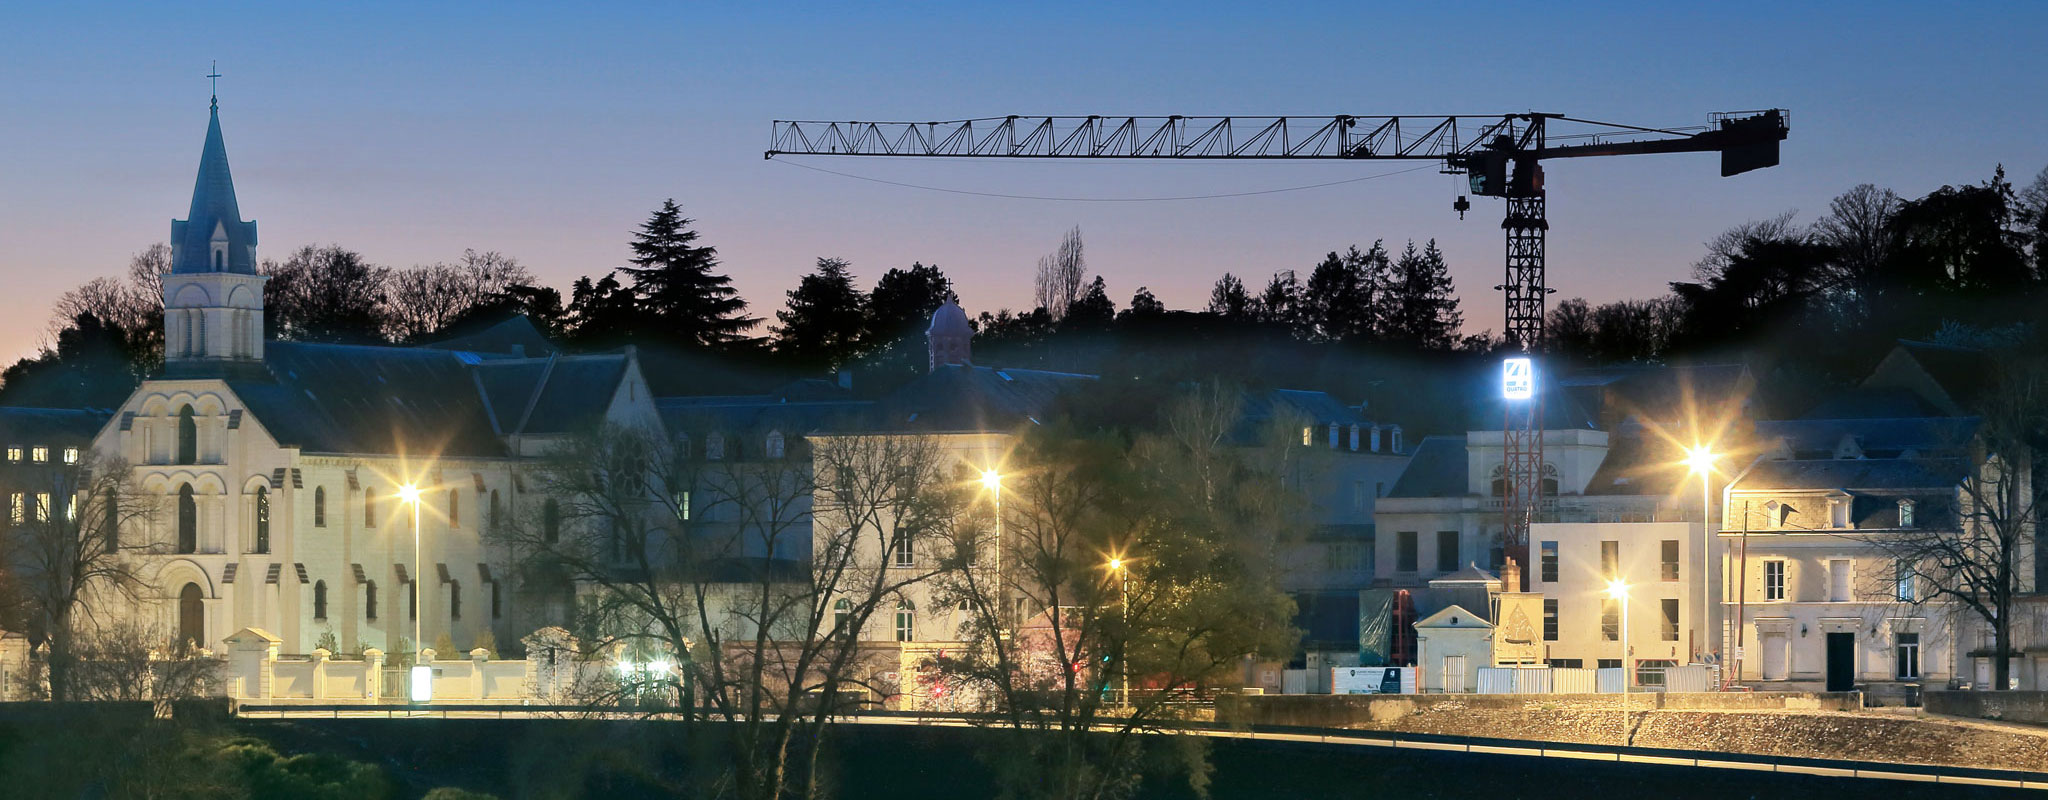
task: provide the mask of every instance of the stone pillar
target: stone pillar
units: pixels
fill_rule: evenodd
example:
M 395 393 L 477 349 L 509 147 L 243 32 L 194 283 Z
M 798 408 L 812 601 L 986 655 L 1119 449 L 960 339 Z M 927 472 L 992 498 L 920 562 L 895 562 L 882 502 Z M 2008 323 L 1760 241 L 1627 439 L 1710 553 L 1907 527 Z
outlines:
M 469 651 L 473 678 L 473 698 L 483 700 L 487 695 L 487 685 L 485 677 L 485 665 L 488 659 L 488 651 L 482 648 L 477 648 Z
M 321 700 L 329 699 L 328 692 L 328 669 L 330 662 L 331 652 L 323 648 L 316 648 L 311 652 L 312 666 L 311 680 L 312 684 L 312 699 Z
M 577 641 L 567 630 L 559 627 L 546 627 L 522 639 L 527 649 L 525 684 L 525 695 L 530 700 L 551 704 L 562 702 L 575 685 Z
M 26 698 L 27 689 L 26 680 L 29 673 L 29 650 L 27 639 L 20 633 L 8 632 L 0 635 L 0 701 L 8 701 Z
M 279 638 L 261 629 L 250 627 L 241 630 L 226 639 L 229 649 L 229 666 L 233 696 L 239 699 L 269 699 L 273 696 L 274 666 L 278 654 Z
M 381 699 L 385 657 L 384 652 L 376 648 L 367 648 L 362 652 L 366 663 L 366 672 L 364 698 L 373 701 Z

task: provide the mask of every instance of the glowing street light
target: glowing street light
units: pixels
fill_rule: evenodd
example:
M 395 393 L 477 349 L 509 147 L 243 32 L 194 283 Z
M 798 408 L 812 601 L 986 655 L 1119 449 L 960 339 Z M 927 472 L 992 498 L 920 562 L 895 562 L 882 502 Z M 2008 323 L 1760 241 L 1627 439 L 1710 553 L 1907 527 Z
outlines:
M 1629 684 L 1631 668 L 1630 664 L 1628 608 L 1629 585 L 1618 578 L 1609 580 L 1605 593 L 1620 604 L 1620 639 L 1622 655 L 1621 694 L 1621 744 L 1627 745 Z
M 982 472 L 980 476 L 980 481 L 984 489 L 993 493 L 1000 493 L 1002 486 L 1001 481 L 1002 477 L 995 469 L 987 469 Z
M 423 575 L 423 551 L 420 524 L 420 489 L 416 484 L 408 483 L 400 486 L 398 492 L 401 501 L 412 507 L 412 525 L 415 542 L 415 564 L 410 589 L 412 593 L 411 606 L 415 630 L 415 663 L 411 670 L 409 693 L 411 702 L 424 703 L 432 700 L 432 667 L 424 661 L 424 644 L 420 617 L 417 607 L 419 600 L 419 582 Z
M 1703 444 L 1688 449 L 1684 461 L 1690 473 L 1699 475 L 1701 488 L 1702 508 L 1700 563 L 1698 570 L 1702 603 L 1698 622 L 1704 640 L 1711 615 L 1707 576 L 1707 566 L 1710 555 L 1711 529 L 1711 513 L 1709 479 L 1715 471 L 1715 463 L 1719 456 L 1707 445 Z

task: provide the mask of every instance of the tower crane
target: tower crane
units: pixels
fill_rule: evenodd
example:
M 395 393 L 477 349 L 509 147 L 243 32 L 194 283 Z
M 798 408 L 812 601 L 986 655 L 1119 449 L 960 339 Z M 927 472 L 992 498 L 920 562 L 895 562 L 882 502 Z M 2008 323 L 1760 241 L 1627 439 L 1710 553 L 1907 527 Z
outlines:
M 1544 335 L 1545 305 L 1546 192 L 1542 162 L 1553 159 L 1668 153 L 1718 152 L 1724 177 L 1777 165 L 1790 114 L 1782 109 L 1710 114 L 1707 126 L 1649 127 L 1586 120 L 1553 113 L 1398 116 L 1008 116 L 936 122 L 773 121 L 767 158 L 783 155 L 1056 159 L 1148 159 L 1413 160 L 1441 162 L 1443 173 L 1467 175 L 1470 195 L 1505 199 L 1505 269 L 1506 337 L 1517 353 L 1503 360 L 1503 548 L 1506 555 L 1527 566 L 1528 532 L 1541 503 L 1543 403 L 1536 363 Z M 1471 202 L 1461 194 L 1452 205 L 1462 218 Z

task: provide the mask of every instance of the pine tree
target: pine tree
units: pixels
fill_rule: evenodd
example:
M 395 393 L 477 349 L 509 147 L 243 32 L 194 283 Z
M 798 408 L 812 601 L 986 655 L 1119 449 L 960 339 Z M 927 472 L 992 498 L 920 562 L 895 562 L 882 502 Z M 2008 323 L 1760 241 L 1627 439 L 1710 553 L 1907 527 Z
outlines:
M 1369 340 L 1375 336 L 1379 329 L 1376 301 L 1386 262 L 1385 249 L 1377 241 L 1370 251 L 1361 252 L 1355 245 L 1342 255 L 1332 252 L 1314 269 L 1302 293 L 1302 310 L 1308 333 L 1315 339 L 1334 342 L 1352 342 Z
M 744 316 L 747 304 L 730 285 L 729 277 L 713 272 L 718 265 L 715 247 L 695 244 L 700 235 L 689 227 L 693 220 L 683 217 L 677 204 L 669 198 L 634 235 L 632 266 L 626 269 L 654 335 L 677 343 L 710 346 L 733 344 L 759 320 Z
M 1293 269 L 1275 272 L 1256 301 L 1255 310 L 1256 316 L 1260 321 L 1286 326 L 1292 330 L 1302 327 L 1301 308 L 1302 287 Z
M 1147 287 L 1141 286 L 1134 294 L 1128 308 L 1116 317 L 1119 323 L 1135 319 L 1155 318 L 1165 315 L 1167 310 L 1163 303 L 1154 296 Z
M 836 368 L 849 362 L 859 353 L 867 321 L 867 297 L 854 285 L 848 262 L 838 258 L 822 257 L 816 260 L 816 272 L 802 277 L 797 287 L 787 293 L 787 309 L 776 313 L 781 325 L 776 328 L 775 349 L 803 365 Z
M 1426 350 L 1449 350 L 1456 346 L 1462 319 L 1445 259 L 1432 238 L 1419 254 L 1411 241 L 1395 264 L 1389 279 L 1385 306 L 1389 312 L 1384 319 L 1385 338 Z
M 1231 320 L 1246 320 L 1251 318 L 1253 309 L 1253 300 L 1248 294 L 1243 282 L 1232 274 L 1227 272 L 1215 283 L 1206 312 Z

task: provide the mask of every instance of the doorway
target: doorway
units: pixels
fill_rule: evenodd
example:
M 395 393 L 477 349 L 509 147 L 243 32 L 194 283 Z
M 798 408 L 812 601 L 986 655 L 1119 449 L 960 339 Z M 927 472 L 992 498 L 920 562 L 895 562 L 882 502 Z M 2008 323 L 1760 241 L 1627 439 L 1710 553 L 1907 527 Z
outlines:
M 1854 632 L 1827 632 L 1826 637 L 1826 692 L 1841 692 L 1853 690 L 1855 657 L 1854 659 L 1855 636 Z
M 203 604 L 203 591 L 194 583 L 187 583 L 180 592 L 178 604 L 178 613 L 179 647 L 205 647 Z
M 1444 657 L 1444 681 L 1443 692 L 1462 692 L 1466 690 L 1466 675 L 1465 656 L 1461 655 Z

